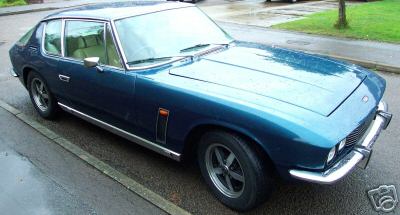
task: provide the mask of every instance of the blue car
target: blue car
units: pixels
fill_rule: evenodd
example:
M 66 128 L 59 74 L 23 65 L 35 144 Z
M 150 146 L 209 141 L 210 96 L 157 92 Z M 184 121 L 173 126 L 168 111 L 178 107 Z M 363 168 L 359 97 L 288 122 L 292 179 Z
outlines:
M 18 41 L 9 52 L 13 67 L 12 75 L 19 78 L 28 91 L 34 107 L 42 117 L 52 120 L 61 109 L 177 161 L 185 159 L 196 159 L 205 181 L 218 200 L 229 207 L 241 211 L 246 211 L 264 202 L 272 192 L 276 176 L 289 180 L 293 179 L 325 184 L 331 184 L 342 178 L 357 166 L 366 167 L 374 144 L 382 130 L 387 127 L 391 119 L 387 104 L 381 100 L 386 86 L 386 81 L 376 74 L 358 66 L 319 56 L 257 44 L 236 41 L 220 28 L 194 5 L 176 2 L 145 2 L 99 4 L 71 9 L 47 16 Z

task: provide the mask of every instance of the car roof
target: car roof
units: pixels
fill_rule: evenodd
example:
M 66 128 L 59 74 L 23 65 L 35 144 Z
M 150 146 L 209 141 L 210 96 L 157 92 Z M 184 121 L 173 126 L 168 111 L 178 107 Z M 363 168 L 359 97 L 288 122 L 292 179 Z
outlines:
M 127 2 L 116 2 L 104 3 L 82 6 L 74 8 L 61 11 L 50 15 L 44 18 L 43 20 L 46 20 L 62 18 L 82 18 L 102 20 L 108 21 L 122 18 L 134 16 L 166 10 L 194 6 L 193 4 L 165 1 L 131 1 Z

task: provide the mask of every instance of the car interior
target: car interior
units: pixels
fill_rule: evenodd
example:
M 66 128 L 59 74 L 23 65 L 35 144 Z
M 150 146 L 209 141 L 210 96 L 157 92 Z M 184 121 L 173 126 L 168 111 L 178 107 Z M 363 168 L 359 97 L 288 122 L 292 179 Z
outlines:
M 69 57 L 80 60 L 90 57 L 100 57 L 100 64 L 108 65 L 120 68 L 122 67 L 118 53 L 115 46 L 110 32 L 107 32 L 106 41 L 107 43 L 105 48 L 104 43 L 104 31 L 102 29 L 96 32 L 93 32 L 87 35 L 84 35 L 84 31 L 80 32 L 75 32 L 70 36 L 66 36 L 66 56 Z M 48 54 L 61 55 L 61 42 L 60 35 L 57 30 L 57 33 L 53 32 L 46 32 L 45 44 L 44 45 L 45 49 Z M 48 29 L 51 31 L 52 29 Z
M 50 38 L 48 39 L 46 38 L 45 44 L 45 48 L 48 53 L 58 55 L 61 53 L 60 49 L 56 47 L 61 47 L 61 42 L 60 38 L 51 38 L 51 37 L 55 35 L 51 35 L 49 36 Z
M 100 63 L 116 67 L 121 67 L 121 63 L 120 63 L 118 54 L 113 44 L 111 36 L 107 36 L 108 41 L 112 41 L 107 43 L 107 58 L 105 52 L 106 52 L 102 36 L 103 36 L 103 30 L 97 34 L 93 34 L 84 36 L 74 37 L 67 37 L 66 46 L 66 55 L 76 59 L 82 60 L 89 57 L 100 57 Z
M 104 46 L 102 39 L 99 38 L 98 35 L 89 35 L 85 37 L 81 36 L 77 38 L 69 38 L 70 40 L 66 43 L 72 45 L 67 47 L 69 48 L 69 49 L 68 53 L 72 53 L 72 57 L 76 59 L 84 59 L 88 57 L 99 57 L 101 63 L 106 63 L 105 49 Z M 71 47 L 73 45 L 75 47 Z

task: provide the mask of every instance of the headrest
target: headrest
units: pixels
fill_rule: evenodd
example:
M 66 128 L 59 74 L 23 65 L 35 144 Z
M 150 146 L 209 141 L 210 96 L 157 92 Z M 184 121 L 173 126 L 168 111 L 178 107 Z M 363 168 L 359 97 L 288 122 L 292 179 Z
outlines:
M 88 48 L 91 47 L 100 45 L 101 43 L 96 35 L 90 35 L 83 37 L 79 37 L 77 42 L 78 44 L 78 49 Z
M 84 38 L 82 37 L 80 37 L 77 39 L 78 49 L 81 49 L 86 48 L 86 44 Z
M 91 35 L 84 37 L 86 44 L 86 48 L 94 46 L 96 46 L 100 45 L 100 43 L 98 37 L 95 35 Z

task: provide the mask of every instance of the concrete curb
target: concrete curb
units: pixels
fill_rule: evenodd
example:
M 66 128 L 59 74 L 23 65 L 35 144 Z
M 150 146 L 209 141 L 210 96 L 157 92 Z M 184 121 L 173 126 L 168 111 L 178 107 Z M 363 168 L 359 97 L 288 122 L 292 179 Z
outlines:
M 81 4 L 62 6 L 53 6 L 41 7 L 29 9 L 25 9 L 12 11 L 8 11 L 0 12 L 0 17 L 3 16 L 16 15 L 20 14 L 24 14 L 33 12 L 37 12 L 53 10 L 62 9 L 66 9 L 75 7 L 88 5 L 92 4 L 96 4 L 94 3 L 79 3 Z M 14 6 L 17 7 L 26 7 L 24 6 Z M 4 8 L 5 11 L 8 8 Z
M 374 62 L 369 62 L 355 59 L 351 58 L 333 55 L 325 55 L 332 58 L 335 58 L 341 60 L 348 61 L 353 63 L 370 69 L 377 70 L 385 72 L 395 73 L 400 74 L 400 68 L 391 66 L 389 65 L 381 64 Z
M 4 16 L 15 15 L 29 13 L 34 12 L 38 12 L 51 10 L 55 10 L 65 8 L 70 8 L 68 7 L 47 7 L 45 8 L 39 8 L 26 10 L 14 11 L 8 11 L 0 13 L 0 16 Z M 81 5 L 76 5 L 79 6 Z M 74 7 L 73 5 L 72 7 Z
M 400 68 L 374 62 L 369 62 L 352 58 L 329 54 L 314 52 L 306 50 L 300 49 L 299 50 L 301 51 L 309 54 L 313 54 L 318 55 L 325 56 L 339 60 L 346 61 L 356 64 L 369 69 L 383 71 L 381 72 L 386 72 L 400 74 Z M 281 47 L 287 49 L 288 49 L 288 47 L 280 46 L 275 46 L 277 47 Z
M 104 174 L 108 176 L 119 183 L 125 187 L 129 190 L 135 193 L 167 213 L 173 215 L 190 215 L 190 213 L 174 204 L 166 199 L 150 190 L 139 183 L 110 166 L 82 149 L 56 133 L 41 124 L 5 102 L 0 99 L 0 107 L 4 109 L 9 112 L 28 125 L 43 135 L 73 154 L 92 166 Z

